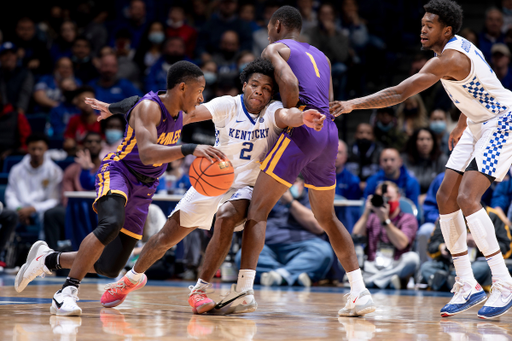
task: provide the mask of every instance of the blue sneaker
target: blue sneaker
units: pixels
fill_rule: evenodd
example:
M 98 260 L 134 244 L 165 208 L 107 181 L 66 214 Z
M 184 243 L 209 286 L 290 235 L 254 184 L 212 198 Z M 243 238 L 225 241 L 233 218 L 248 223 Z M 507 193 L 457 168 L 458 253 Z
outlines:
M 478 317 L 485 319 L 495 318 L 500 316 L 504 314 L 512 308 L 512 281 L 507 281 L 498 280 L 494 281 L 491 289 L 491 293 L 488 300 L 484 306 L 478 311 Z
M 454 295 L 450 302 L 441 309 L 440 313 L 442 317 L 447 317 L 452 316 L 465 311 L 485 301 L 487 297 L 485 292 L 482 288 L 477 282 L 474 287 L 468 283 L 463 281 L 457 277 L 454 285 L 451 291 Z

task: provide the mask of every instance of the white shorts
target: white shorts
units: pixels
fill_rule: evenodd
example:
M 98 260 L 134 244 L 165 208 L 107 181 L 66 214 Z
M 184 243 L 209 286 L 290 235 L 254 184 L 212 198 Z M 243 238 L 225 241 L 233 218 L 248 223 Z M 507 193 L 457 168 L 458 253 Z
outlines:
M 240 189 L 231 189 L 223 195 L 212 197 L 204 196 L 200 194 L 192 187 L 186 192 L 184 196 L 179 202 L 169 216 L 170 218 L 175 212 L 180 211 L 180 226 L 189 228 L 196 227 L 207 230 L 211 229 L 213 218 L 219 207 L 227 201 L 242 200 L 242 199 L 251 200 L 252 196 L 253 188 L 249 186 L 246 186 Z M 235 232 L 243 230 L 245 221 L 235 228 Z
M 445 167 L 457 171 L 464 172 L 474 157 L 480 172 L 490 176 L 496 178 L 496 181 L 502 181 L 504 177 L 508 172 L 511 166 L 512 160 L 512 111 L 499 116 L 482 123 L 475 123 L 468 119 L 468 125 L 459 141 L 452 152 L 448 161 Z

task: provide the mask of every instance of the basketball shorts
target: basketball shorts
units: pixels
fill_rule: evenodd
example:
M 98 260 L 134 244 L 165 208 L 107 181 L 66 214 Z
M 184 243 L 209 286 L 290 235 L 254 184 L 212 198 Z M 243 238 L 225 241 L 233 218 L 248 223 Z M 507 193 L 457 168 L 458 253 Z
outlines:
M 461 138 L 453 150 L 445 168 L 448 168 L 460 172 L 464 172 L 472 160 L 475 159 L 478 171 L 488 176 L 496 179 L 496 181 L 502 181 L 504 177 L 508 172 L 511 166 L 512 160 L 512 111 L 481 123 L 475 123 L 468 119 L 468 126 L 465 130 Z
M 175 212 L 180 211 L 180 226 L 189 228 L 196 227 L 207 230 L 211 229 L 213 218 L 219 207 L 227 201 L 244 200 L 242 199 L 251 200 L 252 196 L 253 188 L 249 186 L 246 186 L 240 189 L 230 189 L 224 194 L 219 196 L 213 197 L 204 196 L 199 194 L 192 186 L 187 192 L 174 209 L 169 216 L 170 218 Z M 245 221 L 236 227 L 234 231 L 239 231 L 243 230 Z
M 305 187 L 318 190 L 334 190 L 336 183 L 335 161 L 337 156 L 338 144 L 338 131 L 334 122 L 330 120 L 326 119 L 322 131 L 316 131 L 303 125 L 295 128 L 283 131 L 277 142 L 267 155 L 260 168 L 264 172 L 285 186 L 291 187 L 300 173 L 304 176 Z
M 95 183 L 96 189 L 96 199 L 93 204 L 93 208 L 96 212 L 95 206 L 98 199 L 110 193 L 121 195 L 126 199 L 125 208 L 125 222 L 124 227 L 120 231 L 136 239 L 142 239 L 144 224 L 148 214 L 148 209 L 159 182 L 158 180 L 149 186 L 140 182 L 128 169 L 122 161 L 104 160 L 101 165 L 97 174 Z

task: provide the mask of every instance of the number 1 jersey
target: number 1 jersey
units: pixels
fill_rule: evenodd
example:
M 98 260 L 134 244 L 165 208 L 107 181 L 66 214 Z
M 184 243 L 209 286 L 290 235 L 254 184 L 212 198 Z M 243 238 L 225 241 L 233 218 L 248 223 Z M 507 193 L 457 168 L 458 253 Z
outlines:
M 252 114 L 248 112 L 244 104 L 243 95 L 236 96 L 223 96 L 214 99 L 203 105 L 210 111 L 215 127 L 215 147 L 225 153 L 232 163 L 235 170 L 235 178 L 232 188 L 241 188 L 245 186 L 253 186 L 259 173 L 259 167 L 269 150 L 274 145 L 282 131 L 277 125 L 275 119 L 275 113 L 278 109 L 283 108 L 282 103 L 278 101 L 272 101 L 258 114 Z

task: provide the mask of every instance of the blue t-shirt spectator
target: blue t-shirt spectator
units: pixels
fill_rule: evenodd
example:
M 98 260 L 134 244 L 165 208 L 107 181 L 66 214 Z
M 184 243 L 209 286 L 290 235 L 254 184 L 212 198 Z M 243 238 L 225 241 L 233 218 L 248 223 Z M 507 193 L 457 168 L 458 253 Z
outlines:
M 502 209 L 505 214 L 507 214 L 512 198 L 512 181 L 510 178 L 509 180 L 503 181 L 497 184 L 493 193 L 490 206 L 493 208 L 497 208 L 498 207 Z
M 439 209 L 437 204 L 436 195 L 439 188 L 444 178 L 445 172 L 438 174 L 432 182 L 426 194 L 426 197 L 423 206 L 423 215 L 425 223 L 435 223 L 439 216 Z
M 65 131 L 71 117 L 80 113 L 80 111 L 74 104 L 67 102 L 63 102 L 58 107 L 52 108 L 49 114 L 50 118 L 50 124 L 52 128 L 53 133 L 52 134 L 53 137 L 62 137 Z
M 34 87 L 34 92 L 39 90 L 43 90 L 48 98 L 55 101 L 60 102 L 64 100 L 63 94 L 56 81 L 54 75 L 45 75 L 41 77 L 40 76 L 39 80 Z M 77 87 L 82 86 L 82 82 L 77 78 L 73 77 Z M 43 109 L 37 104 L 34 111 L 42 111 Z
M 109 103 L 112 103 L 120 101 L 128 97 L 135 96 L 133 95 L 143 96 L 143 94 L 129 81 L 120 77 L 111 87 L 105 88 L 99 84 L 99 80 L 93 80 L 88 84 L 93 87 L 95 91 L 95 95 L 98 100 Z M 166 89 L 165 85 L 163 89 Z

